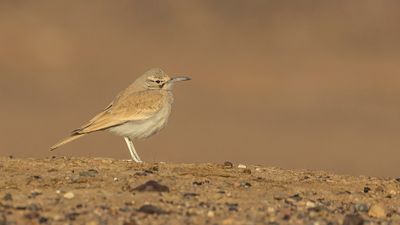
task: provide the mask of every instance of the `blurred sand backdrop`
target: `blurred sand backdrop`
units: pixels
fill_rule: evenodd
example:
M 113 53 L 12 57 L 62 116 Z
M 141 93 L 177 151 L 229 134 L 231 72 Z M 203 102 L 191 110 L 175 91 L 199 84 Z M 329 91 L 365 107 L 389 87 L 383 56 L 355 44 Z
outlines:
M 0 1 L 0 98 L 1 104 L 0 155 L 22 157 L 43 157 L 55 155 L 130 158 L 123 139 L 104 132 L 88 136 L 50 153 L 49 147 L 105 107 L 119 91 L 123 89 L 150 67 L 161 67 L 171 75 L 190 75 L 194 80 L 175 86 L 175 104 L 168 126 L 159 134 L 145 141 L 136 141 L 136 146 L 144 161 L 189 162 L 222 162 L 226 160 L 243 163 L 290 168 L 303 168 L 333 171 L 341 173 L 381 176 L 398 176 L 400 151 L 400 1 L 391 0 L 335 1 L 275 1 L 271 0 L 231 1 L 49 1 Z

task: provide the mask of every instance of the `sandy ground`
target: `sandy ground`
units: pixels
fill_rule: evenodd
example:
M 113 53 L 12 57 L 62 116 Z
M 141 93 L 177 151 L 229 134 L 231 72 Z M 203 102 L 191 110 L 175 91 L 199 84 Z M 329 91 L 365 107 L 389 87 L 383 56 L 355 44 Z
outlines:
M 254 166 L 234 165 L 228 162 L 217 164 L 198 164 L 138 163 L 109 159 L 69 158 L 56 157 L 45 159 L 22 159 L 0 158 L 0 225 L 25 224 L 86 224 L 90 225 L 103 224 L 121 224 L 125 225 L 144 224 L 267 224 L 275 225 L 280 224 L 345 224 L 349 225 L 368 224 L 400 224 L 400 179 L 347 176 L 318 171 L 290 170 Z

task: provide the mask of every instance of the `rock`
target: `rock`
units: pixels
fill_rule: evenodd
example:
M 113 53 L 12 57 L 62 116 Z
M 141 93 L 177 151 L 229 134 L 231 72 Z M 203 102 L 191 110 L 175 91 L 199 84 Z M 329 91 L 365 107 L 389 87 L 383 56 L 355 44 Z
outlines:
M 240 182 L 240 187 L 245 188 L 250 188 L 252 186 L 249 182 L 245 182 L 244 181 Z
M 209 180 L 205 180 L 203 181 L 195 181 L 191 184 L 198 186 L 200 186 L 204 184 L 208 184 L 211 182 Z
M 361 203 L 356 204 L 354 205 L 354 209 L 358 212 L 367 212 L 369 209 L 368 205 Z
M 42 194 L 42 191 L 36 189 L 36 190 L 31 191 L 31 196 L 34 197 L 38 196 Z
M 302 200 L 303 198 L 299 195 L 301 194 L 295 194 L 291 196 L 288 198 L 292 199 L 297 202 Z
M 343 225 L 362 225 L 364 224 L 364 220 L 360 215 L 356 214 L 349 214 L 344 217 Z
M 247 167 L 247 166 L 243 164 L 239 164 L 238 167 L 240 169 L 246 169 Z
M 243 173 L 247 174 L 251 174 L 251 170 L 249 169 L 245 169 L 244 168 Z
M 77 219 L 76 218 L 81 214 L 77 212 L 72 212 L 70 213 L 66 213 L 65 216 L 66 219 L 69 220 L 73 221 Z
M 43 224 L 48 222 L 48 218 L 47 217 L 43 217 L 43 216 L 39 218 L 38 221 L 40 224 Z
M 94 169 L 90 169 L 86 171 L 84 171 L 79 173 L 79 176 L 88 177 L 95 177 L 98 173 L 98 171 Z
M 150 180 L 143 184 L 138 186 L 137 187 L 133 189 L 133 191 L 146 192 L 168 192 L 170 191 L 168 186 L 164 185 L 161 184 L 156 181 L 152 180 Z
M 64 194 L 63 197 L 67 199 L 73 199 L 75 196 L 73 192 L 68 192 Z
M 383 206 L 378 204 L 372 206 L 371 207 L 368 212 L 368 214 L 370 217 L 379 218 L 385 218 L 386 216 L 386 212 Z
M 136 211 L 148 214 L 166 214 L 166 212 L 160 208 L 149 204 L 147 204 L 142 206 Z
M 12 195 L 10 193 L 6 193 L 3 198 L 4 201 L 12 201 L 13 199 Z
M 365 186 L 363 190 L 364 193 L 367 193 L 372 189 L 367 186 Z
M 267 210 L 267 212 L 271 214 L 275 213 L 276 209 L 275 211 L 275 208 L 271 207 L 268 207 Z
M 195 193 L 184 193 L 183 196 L 184 198 L 188 199 L 199 196 L 199 194 Z
M 311 201 L 307 201 L 305 204 L 306 208 L 315 208 L 316 207 L 316 203 Z
M 225 161 L 223 165 L 223 168 L 226 169 L 232 169 L 233 167 L 233 163 L 229 162 L 230 161 Z
M 238 211 L 238 208 L 239 204 L 237 203 L 226 203 L 226 207 L 227 206 L 229 211 Z
M 216 215 L 215 214 L 213 211 L 208 211 L 207 216 L 207 217 L 212 218 Z

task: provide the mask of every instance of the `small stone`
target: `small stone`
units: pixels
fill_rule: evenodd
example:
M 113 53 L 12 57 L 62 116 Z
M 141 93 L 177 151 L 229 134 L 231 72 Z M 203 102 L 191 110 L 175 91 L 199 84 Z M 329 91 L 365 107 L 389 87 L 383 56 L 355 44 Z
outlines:
M 343 225 L 362 225 L 364 224 L 364 220 L 360 215 L 356 214 L 349 214 L 344 217 Z
M 215 214 L 213 211 L 208 211 L 207 216 L 207 217 L 212 218 L 216 215 Z
M 227 206 L 229 211 L 238 211 L 239 204 L 237 203 L 226 203 L 226 207 Z
M 363 191 L 364 193 L 368 193 L 371 189 L 371 187 L 370 189 L 367 185 L 366 187 L 364 187 Z
M 240 169 L 246 169 L 247 167 L 247 166 L 243 164 L 239 164 L 238 167 Z
M 233 163 L 228 161 L 225 161 L 223 165 L 224 170 L 225 169 L 229 169 L 233 168 Z
M 183 197 L 187 199 L 193 198 L 199 196 L 199 194 L 195 193 L 185 193 L 184 192 Z
M 245 182 L 244 181 L 240 182 L 240 187 L 245 188 L 250 188 L 252 186 L 249 182 Z
M 354 207 L 357 212 L 367 212 L 369 209 L 368 205 L 361 203 L 357 204 L 356 203 Z
M 63 197 L 67 199 L 73 199 L 75 196 L 73 192 L 68 192 L 64 194 Z
M 148 214 L 166 214 L 166 212 L 160 208 L 158 208 L 158 207 L 148 204 L 146 205 L 141 206 L 138 210 L 138 212 L 140 212 Z
M 13 199 L 12 195 L 10 193 L 6 193 L 3 198 L 4 201 L 12 201 Z
M 61 190 L 56 190 L 56 194 L 60 194 L 61 192 Z
M 135 188 L 133 188 L 133 191 L 148 192 L 169 192 L 169 187 L 161 184 L 156 181 L 152 180 L 150 180 L 143 184 L 138 186 Z
M 255 171 L 260 172 L 262 172 L 262 169 L 260 168 L 256 168 Z
M 251 170 L 249 169 L 245 169 L 244 168 L 243 173 L 247 174 L 251 174 Z
M 32 191 L 31 192 L 31 196 L 34 197 L 41 195 L 43 193 L 39 190 L 34 190 Z
M 291 196 L 288 198 L 292 199 L 297 202 L 302 200 L 303 199 L 299 194 L 295 194 Z
M 275 208 L 271 207 L 268 207 L 267 210 L 268 214 L 269 212 L 270 214 L 275 213 L 276 209 L 275 211 Z
M 48 222 L 48 218 L 42 216 L 42 218 L 41 216 L 38 220 L 40 224 L 47 223 Z
M 98 171 L 94 169 L 90 169 L 86 171 L 84 171 L 79 173 L 79 176 L 88 177 L 95 177 L 98 173 Z
M 384 218 L 386 217 L 386 213 L 384 208 L 382 208 L 384 207 L 378 204 L 375 205 L 371 206 L 370 211 L 369 209 L 368 214 L 370 217 L 379 218 Z
M 116 177 L 114 177 L 113 180 L 114 182 L 118 182 L 116 181 L 120 180 Z
M 316 207 L 316 203 L 311 201 L 307 201 L 305 204 L 306 207 L 309 208 L 315 208 Z

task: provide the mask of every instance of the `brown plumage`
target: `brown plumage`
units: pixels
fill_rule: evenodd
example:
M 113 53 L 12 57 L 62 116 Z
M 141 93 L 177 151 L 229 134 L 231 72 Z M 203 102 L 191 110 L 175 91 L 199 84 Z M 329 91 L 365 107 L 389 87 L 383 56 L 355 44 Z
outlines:
M 93 132 L 107 130 L 112 132 L 118 135 L 126 137 L 130 140 L 135 139 L 145 138 L 157 132 L 165 126 L 168 118 L 173 100 L 172 93 L 172 86 L 175 81 L 190 79 L 186 77 L 171 78 L 160 69 L 155 68 L 148 71 L 140 77 L 126 89 L 116 96 L 113 102 L 88 122 L 72 132 L 71 136 L 67 137 L 51 147 L 51 150 L 54 150 L 61 146 L 86 135 Z M 133 144 L 129 144 L 133 149 Z

